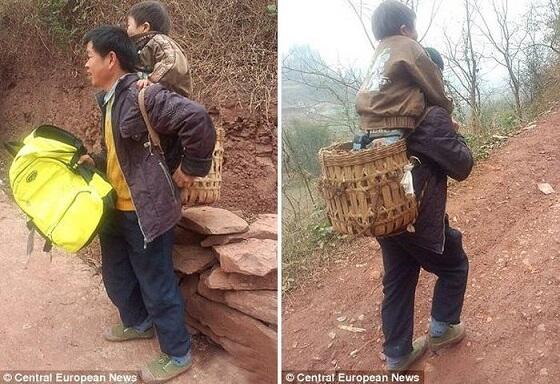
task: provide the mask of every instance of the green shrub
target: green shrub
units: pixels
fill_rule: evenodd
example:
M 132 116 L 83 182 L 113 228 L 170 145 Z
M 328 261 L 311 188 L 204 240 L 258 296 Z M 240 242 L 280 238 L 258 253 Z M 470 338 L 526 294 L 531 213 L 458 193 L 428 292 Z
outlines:
M 283 144 L 289 156 L 288 165 L 294 168 L 296 164 L 300 166 L 311 175 L 318 176 L 320 171 L 320 167 L 317 156 L 320 149 L 331 144 L 332 139 L 330 130 L 322 125 L 300 119 L 291 120 L 289 124 L 285 124 Z
M 284 293 L 296 287 L 308 277 L 312 275 L 314 271 L 318 270 L 330 260 L 330 254 L 329 250 L 334 248 L 341 241 L 342 237 L 336 234 L 332 229 L 325 212 L 324 207 L 318 207 L 298 217 L 291 215 L 284 215 L 282 221 L 283 240 L 282 245 L 282 284 Z

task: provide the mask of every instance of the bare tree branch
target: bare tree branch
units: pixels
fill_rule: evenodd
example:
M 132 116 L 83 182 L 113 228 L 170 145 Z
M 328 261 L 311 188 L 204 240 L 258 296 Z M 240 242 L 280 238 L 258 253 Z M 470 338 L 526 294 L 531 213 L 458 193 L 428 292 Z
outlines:
M 479 70 L 481 54 L 476 52 L 473 42 L 473 7 L 472 0 L 464 0 L 463 4 L 464 8 L 465 16 L 459 41 L 452 41 L 445 30 L 444 37 L 446 43 L 444 56 L 446 57 L 449 64 L 449 69 L 460 87 L 456 86 L 450 82 L 448 84 L 453 90 L 468 106 L 470 110 L 470 125 L 477 130 L 480 126 L 480 116 L 481 112 L 480 99 L 480 81 Z
M 557 54 L 560 54 L 560 49 L 553 46 L 552 43 L 548 44 L 538 43 L 532 43 L 534 44 L 527 45 L 526 48 L 542 47 L 547 48 L 551 50 Z
M 350 6 L 353 10 L 358 19 L 371 46 L 374 51 L 376 47 L 365 25 L 363 20 L 360 6 L 360 13 L 358 10 L 351 0 L 346 0 L 346 1 Z
M 476 11 L 484 26 L 479 26 L 480 32 L 486 37 L 498 54 L 491 56 L 496 62 L 504 67 L 508 73 L 510 88 L 514 97 L 516 114 L 522 121 L 523 117 L 523 111 L 521 103 L 521 92 L 519 78 L 519 68 L 517 56 L 522 50 L 522 45 L 528 35 L 528 31 L 521 31 L 520 27 L 509 20 L 509 11 L 508 0 L 501 0 L 499 5 L 493 0 L 492 5 L 495 21 L 498 27 L 499 33 L 499 39 L 494 35 L 486 17 L 477 4 L 475 4 Z
M 417 41 L 422 42 L 431 28 L 431 27 L 436 16 L 439 11 L 440 8 L 443 1 L 444 0 L 440 0 L 438 4 L 437 0 L 433 0 L 432 5 L 430 16 L 429 23 L 421 38 Z M 437 8 L 436 5 L 436 3 L 437 4 Z

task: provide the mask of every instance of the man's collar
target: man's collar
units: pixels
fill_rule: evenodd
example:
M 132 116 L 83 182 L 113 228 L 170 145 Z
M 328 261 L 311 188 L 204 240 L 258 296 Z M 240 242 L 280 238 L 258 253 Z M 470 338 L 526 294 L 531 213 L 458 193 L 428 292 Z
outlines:
M 115 93 L 116 88 L 119 83 L 128 73 L 126 73 L 117 79 L 110 90 L 106 93 L 105 94 L 103 100 L 103 106 L 105 106 L 114 95 Z
M 103 91 L 96 93 L 95 97 L 100 108 L 102 108 L 106 105 L 106 101 L 108 101 L 112 96 L 117 95 L 121 92 L 121 89 L 125 88 L 138 79 L 138 75 L 135 73 L 126 73 L 117 80 L 109 92 Z M 110 95 L 111 91 L 114 94 Z

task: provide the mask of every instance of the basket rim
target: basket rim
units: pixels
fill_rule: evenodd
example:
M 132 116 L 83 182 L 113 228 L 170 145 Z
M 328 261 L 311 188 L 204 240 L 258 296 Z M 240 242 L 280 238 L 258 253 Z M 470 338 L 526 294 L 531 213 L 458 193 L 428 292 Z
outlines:
M 365 164 L 363 163 L 379 160 L 391 156 L 400 154 L 407 151 L 406 142 L 403 138 L 396 142 L 382 147 L 370 148 L 358 151 L 354 151 L 342 148 L 352 144 L 352 142 L 348 142 L 336 143 L 319 151 L 319 156 L 320 160 L 325 166 L 329 166 L 333 165 L 338 166 L 346 166 Z

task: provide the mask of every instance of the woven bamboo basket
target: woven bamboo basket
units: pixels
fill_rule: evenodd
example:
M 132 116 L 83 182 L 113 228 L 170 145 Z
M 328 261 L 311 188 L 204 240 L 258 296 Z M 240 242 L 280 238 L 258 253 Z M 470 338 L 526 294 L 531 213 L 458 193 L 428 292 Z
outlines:
M 224 148 L 224 138 L 225 134 L 223 128 L 217 128 L 217 135 L 216 142 L 213 154 L 213 159 L 211 169 L 208 175 L 202 178 L 197 178 L 193 185 L 183 189 L 182 192 L 182 203 L 186 205 L 206 205 L 214 203 L 220 198 L 220 194 L 222 178 L 222 171 Z
M 409 164 L 404 140 L 400 140 L 394 144 L 357 151 L 352 151 L 352 143 L 336 144 L 323 149 L 319 152 L 322 174 L 319 188 L 326 202 L 327 213 L 334 230 L 339 233 L 380 237 L 398 233 L 405 231 L 409 225 L 413 224 L 417 216 L 417 204 L 414 196 L 406 196 L 400 182 L 404 173 L 404 166 Z

